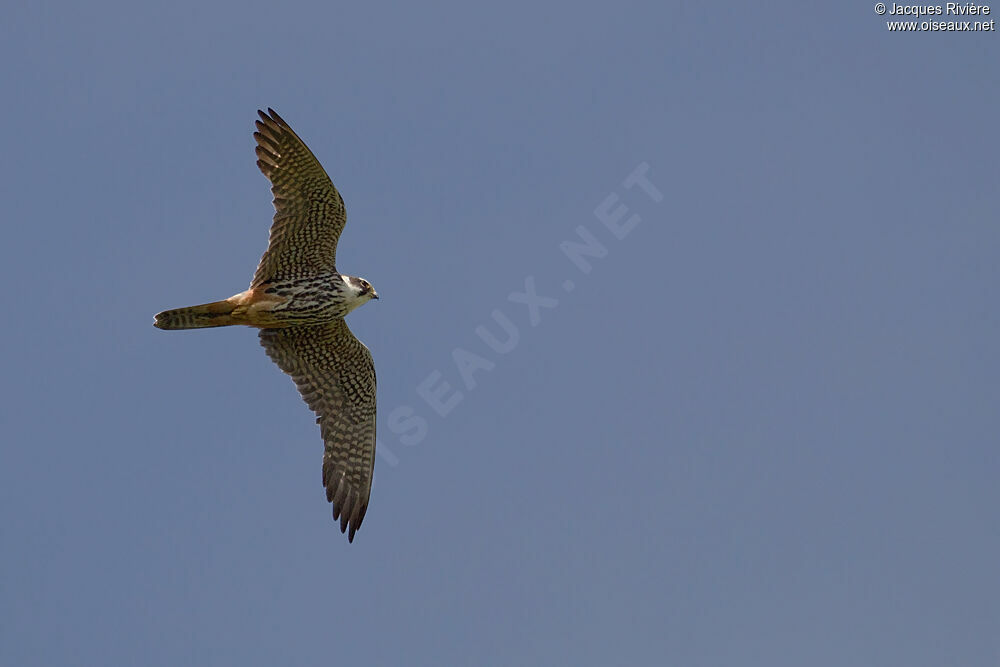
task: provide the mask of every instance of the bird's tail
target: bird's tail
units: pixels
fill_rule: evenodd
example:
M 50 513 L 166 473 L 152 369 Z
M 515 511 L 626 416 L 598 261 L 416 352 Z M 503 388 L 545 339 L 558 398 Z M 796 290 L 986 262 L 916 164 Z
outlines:
M 215 327 L 241 324 L 232 316 L 236 305 L 227 300 L 165 311 L 155 315 L 154 326 L 161 329 L 173 330 Z

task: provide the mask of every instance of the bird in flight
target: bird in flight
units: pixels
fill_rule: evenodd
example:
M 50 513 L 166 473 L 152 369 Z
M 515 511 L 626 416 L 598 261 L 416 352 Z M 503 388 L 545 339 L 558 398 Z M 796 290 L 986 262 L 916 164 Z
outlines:
M 255 132 L 257 165 L 270 182 L 275 210 L 268 247 L 261 259 L 248 290 L 221 301 L 161 312 L 155 315 L 154 327 L 169 330 L 244 325 L 258 328 L 260 341 L 269 357 L 293 379 L 304 401 L 316 415 L 324 443 L 322 479 L 334 516 L 351 543 L 366 514 L 373 475 L 376 425 L 376 379 L 371 351 L 351 333 L 343 318 L 350 312 L 378 295 L 366 279 L 340 274 L 335 266 L 337 243 L 347 218 L 342 198 L 318 160 L 284 120 L 270 107 L 266 113 L 260 110 Z

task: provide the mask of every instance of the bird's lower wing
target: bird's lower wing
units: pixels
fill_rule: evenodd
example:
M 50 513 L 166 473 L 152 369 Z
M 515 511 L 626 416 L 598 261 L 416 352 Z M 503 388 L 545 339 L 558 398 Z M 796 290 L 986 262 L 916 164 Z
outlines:
M 370 495 L 374 461 L 376 424 L 376 379 L 372 357 L 369 350 L 352 333 L 342 319 L 326 324 L 260 330 L 260 340 L 268 355 L 283 371 L 292 377 L 307 405 L 318 415 L 317 419 L 325 445 L 323 461 L 323 481 L 328 499 L 333 505 L 333 517 L 340 520 L 342 533 L 349 530 L 348 537 L 351 542 L 365 515 Z

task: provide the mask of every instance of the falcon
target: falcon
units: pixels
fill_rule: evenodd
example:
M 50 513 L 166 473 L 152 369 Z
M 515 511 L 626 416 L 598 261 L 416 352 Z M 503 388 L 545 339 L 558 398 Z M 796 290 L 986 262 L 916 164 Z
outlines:
M 257 165 L 270 182 L 275 211 L 268 246 L 259 263 L 248 290 L 221 301 L 161 312 L 155 315 L 154 327 L 171 330 L 244 325 L 258 328 L 261 346 L 282 371 L 291 376 L 307 406 L 316 414 L 324 445 L 322 480 L 334 517 L 351 542 L 364 519 L 368 505 L 373 474 L 376 425 L 376 378 L 371 352 L 352 333 L 343 319 L 350 311 L 379 296 L 367 280 L 339 273 L 335 266 L 337 243 L 347 218 L 342 198 L 316 157 L 283 119 L 270 107 L 266 113 L 260 110 L 255 132 Z

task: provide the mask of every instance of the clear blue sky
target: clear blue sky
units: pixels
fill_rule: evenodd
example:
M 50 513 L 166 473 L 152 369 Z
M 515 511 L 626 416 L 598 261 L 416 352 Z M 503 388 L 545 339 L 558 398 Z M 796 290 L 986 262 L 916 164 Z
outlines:
M 998 33 L 890 34 L 870 3 L 502 3 L 488 10 L 465 3 L 117 3 L 21 2 L 6 8 L 0 39 L 4 109 L 3 359 L 0 470 L 0 665 L 548 665 L 996 665 L 1000 660 L 999 362 Z M 246 328 L 164 333 L 151 327 L 155 311 L 226 297 L 245 288 L 265 246 L 272 211 L 267 183 L 254 165 L 252 127 L 257 107 L 276 108 L 316 152 L 346 199 L 349 220 L 338 257 L 341 271 L 369 278 L 382 296 L 347 319 L 373 352 L 379 376 L 379 456 L 369 514 L 351 546 L 333 523 L 321 484 L 319 431 L 305 405 Z M 546 303 L 534 312 L 517 299 L 529 279 Z M 598 256 L 569 257 L 560 244 L 585 241 Z M 422 384 L 452 408 L 443 417 L 420 392 Z M 394 434 L 394 411 L 424 426 Z M 627 178 L 642 166 L 652 190 Z

